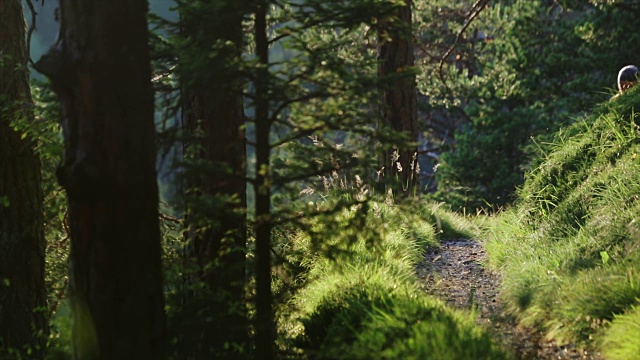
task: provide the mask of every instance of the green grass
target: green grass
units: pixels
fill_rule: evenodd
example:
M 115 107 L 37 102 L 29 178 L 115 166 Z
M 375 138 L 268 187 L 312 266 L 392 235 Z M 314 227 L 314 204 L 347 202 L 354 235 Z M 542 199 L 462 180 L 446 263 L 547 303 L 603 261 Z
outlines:
M 613 323 L 603 338 L 602 345 L 606 358 L 612 360 L 630 360 L 640 358 L 640 343 L 638 340 L 640 337 L 640 308 L 634 306 L 629 311 L 624 314 L 615 316 Z
M 434 226 L 423 218 L 432 206 L 417 206 L 410 211 L 402 211 L 400 207 L 374 203 L 367 219 L 367 226 L 380 230 L 373 244 L 366 231 L 361 231 L 362 236 L 350 243 L 347 257 L 327 257 L 311 245 L 312 241 L 304 236 L 294 237 L 295 247 L 311 249 L 304 258 L 307 270 L 299 280 L 304 284 L 281 312 L 287 314 L 281 321 L 281 329 L 285 327 L 288 337 L 295 339 L 293 343 L 309 359 L 321 359 L 504 359 L 508 357 L 491 340 L 489 335 L 475 325 L 474 314 L 449 309 L 439 300 L 429 297 L 421 290 L 415 272 L 415 265 L 422 260 L 424 249 L 438 245 Z M 340 238 L 346 232 L 339 232 L 326 241 L 336 244 L 348 241 Z M 444 217 L 444 208 L 438 213 Z M 451 214 L 450 221 L 456 218 Z
M 598 347 L 612 359 L 628 359 L 639 358 L 640 336 L 620 336 L 626 331 L 637 334 L 638 315 L 636 309 L 640 296 L 640 139 L 640 119 L 634 109 L 640 102 L 640 90 L 636 88 L 615 100 L 601 105 L 585 118 L 559 133 L 554 143 L 548 145 L 547 156 L 527 176 L 516 205 L 484 224 L 483 236 L 491 265 L 504 273 L 503 295 L 511 310 L 525 324 L 538 326 L 560 342 L 577 342 L 590 347 Z
M 466 239 L 477 238 L 480 232 L 480 228 L 471 218 L 459 214 L 452 211 L 450 207 L 443 203 L 426 203 L 421 206 L 421 214 L 428 219 L 428 223 L 434 224 L 436 235 L 438 239 Z

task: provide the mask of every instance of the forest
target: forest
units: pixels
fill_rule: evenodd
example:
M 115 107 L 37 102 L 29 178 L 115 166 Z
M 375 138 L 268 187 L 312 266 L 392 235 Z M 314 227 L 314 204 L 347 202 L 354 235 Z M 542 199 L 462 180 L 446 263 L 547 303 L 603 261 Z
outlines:
M 625 0 L 0 0 L 0 359 L 549 359 L 640 360 L 640 130 L 638 77 L 640 64 L 639 1 Z

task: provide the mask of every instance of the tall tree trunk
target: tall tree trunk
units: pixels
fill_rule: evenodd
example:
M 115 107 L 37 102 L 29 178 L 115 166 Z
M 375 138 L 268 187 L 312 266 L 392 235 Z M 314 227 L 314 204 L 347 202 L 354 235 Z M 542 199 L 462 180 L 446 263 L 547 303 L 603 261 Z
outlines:
M 154 118 L 147 22 L 147 2 L 143 0 L 106 1 L 98 0 L 60 0 L 61 34 L 59 41 L 37 64 L 37 68 L 49 77 L 63 104 L 64 159 L 58 170 L 58 179 L 67 192 L 71 243 L 70 293 L 72 309 L 73 352 L 75 359 L 165 359 L 164 303 L 162 289 L 161 254 L 158 212 L 158 191 L 155 166 L 156 159 Z
M 193 283 L 203 283 L 189 293 L 187 307 L 196 307 L 198 319 L 189 320 L 197 334 L 192 334 L 192 355 L 201 358 L 209 358 L 214 355 L 218 358 L 240 359 L 246 357 L 249 333 L 245 298 L 246 242 L 246 147 L 242 93 L 244 84 L 237 66 L 242 47 L 242 21 L 247 11 L 245 1 L 224 0 L 213 6 L 206 2 L 185 4 L 181 13 L 182 32 L 189 48 L 182 51 L 193 52 L 194 56 L 186 59 L 207 59 L 186 65 L 181 75 L 183 90 L 183 127 L 189 137 L 185 152 L 194 162 L 186 176 L 188 199 L 187 225 L 189 229 L 185 256 L 195 264 L 195 271 L 188 275 Z M 216 56 L 208 56 L 213 50 Z
M 408 142 L 392 144 L 391 149 L 386 152 L 381 160 L 381 166 L 385 167 L 385 183 L 393 189 L 395 194 L 402 196 L 408 196 L 414 193 L 417 181 L 417 148 L 416 144 L 418 139 L 417 118 L 417 98 L 415 82 L 415 75 L 411 72 L 414 65 L 414 45 L 412 37 L 412 19 L 411 0 L 405 0 L 405 5 L 397 9 L 395 14 L 388 18 L 380 21 L 378 38 L 379 42 L 378 54 L 379 60 L 378 74 L 382 78 L 390 78 L 381 85 L 382 99 L 382 117 L 384 125 L 405 136 Z
M 256 52 L 259 63 L 255 81 L 255 112 L 256 134 L 256 180 L 254 186 L 255 191 L 256 247 L 256 359 L 273 359 L 273 318 L 271 284 L 271 187 L 270 172 L 270 149 L 269 138 L 271 126 L 269 116 L 269 61 L 266 18 L 267 5 L 266 1 L 262 0 L 257 2 L 255 17 L 255 30 Z
M 2 0 L 0 4 L 0 16 L 3 22 L 0 34 L 0 358 L 4 358 L 11 349 L 24 350 L 26 345 L 34 351 L 28 358 L 43 358 L 48 327 L 45 315 L 44 259 L 45 253 L 43 194 L 41 185 L 40 160 L 34 149 L 34 142 L 27 138 L 22 139 L 22 134 L 11 127 L 10 123 L 18 117 L 32 120 L 32 104 L 26 55 L 25 24 L 20 0 Z

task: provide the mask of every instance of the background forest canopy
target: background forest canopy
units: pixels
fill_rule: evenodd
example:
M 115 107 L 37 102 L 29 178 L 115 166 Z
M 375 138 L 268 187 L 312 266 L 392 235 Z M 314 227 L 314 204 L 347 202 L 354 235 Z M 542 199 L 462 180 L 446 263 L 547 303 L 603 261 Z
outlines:
M 543 152 L 544 144 L 556 130 L 570 123 L 595 104 L 610 97 L 615 87 L 615 76 L 620 67 L 637 62 L 636 42 L 638 35 L 632 29 L 632 20 L 638 13 L 638 6 L 631 1 L 601 1 L 593 0 L 571 1 L 506 1 L 414 1 L 414 30 L 418 100 L 419 148 L 421 191 L 436 199 L 472 212 L 479 209 L 493 210 L 510 202 L 516 187 L 522 184 L 524 173 Z M 57 0 L 35 3 L 38 25 L 32 36 L 31 53 L 35 60 L 55 41 L 58 25 L 54 18 Z M 151 0 L 150 13 L 175 22 L 178 17 L 173 0 Z M 295 57 L 295 51 L 275 42 L 270 51 L 271 60 L 276 64 Z M 367 40 L 361 37 L 351 40 L 364 42 L 360 52 L 367 51 Z M 159 26 L 157 36 L 166 37 L 166 32 Z M 31 15 L 25 5 L 25 16 L 29 22 Z M 279 28 L 288 26 L 275 24 L 274 32 Z
M 271 358 L 270 353 L 341 354 L 341 328 L 328 326 L 338 307 L 388 291 L 388 281 L 404 283 L 393 295 L 407 301 L 406 307 L 415 312 L 439 307 L 428 301 L 415 305 L 415 284 L 405 284 L 418 253 L 384 253 L 383 259 L 403 258 L 402 266 L 391 265 L 390 280 L 376 271 L 372 287 L 361 291 L 351 282 L 324 283 L 318 280 L 352 259 L 354 276 L 371 259 L 379 243 L 415 236 L 422 245 L 435 243 L 435 235 L 387 205 L 415 197 L 442 202 L 463 213 L 493 212 L 511 203 L 526 174 L 548 150 L 553 135 L 614 94 L 617 70 L 626 65 L 639 63 L 640 41 L 636 26 L 640 5 L 628 0 L 497 0 L 455 1 L 445 0 L 259 1 L 257 7 L 250 1 L 151 0 L 147 18 L 155 125 L 156 163 L 161 204 L 160 217 L 164 305 L 167 316 L 167 353 L 175 357 L 198 358 L 212 354 L 229 358 L 249 357 L 247 344 L 253 342 L 256 355 Z M 69 314 L 96 311 L 68 301 L 70 236 L 75 231 L 65 192 L 57 180 L 69 157 L 59 121 L 70 108 L 54 94 L 55 82 L 31 70 L 35 121 L 16 120 L 12 126 L 35 144 L 42 163 L 46 245 L 46 291 L 48 306 L 42 313 L 51 323 L 50 335 L 43 331 L 50 358 L 64 358 L 72 352 L 95 350 L 95 344 L 105 341 L 90 322 L 78 325 L 89 334 L 71 347 Z M 30 54 L 36 64 L 56 41 L 59 25 L 58 0 L 22 2 L 27 23 L 35 26 L 30 37 Z M 485 337 L 478 336 L 470 323 L 451 314 L 457 330 L 474 339 L 487 354 L 496 351 Z M 334 305 L 312 291 L 347 295 Z M 385 297 L 372 307 L 388 305 Z M 388 71 L 383 64 L 399 61 Z M 397 224 L 401 230 L 390 229 L 388 223 Z M 393 94 L 407 95 L 398 101 Z

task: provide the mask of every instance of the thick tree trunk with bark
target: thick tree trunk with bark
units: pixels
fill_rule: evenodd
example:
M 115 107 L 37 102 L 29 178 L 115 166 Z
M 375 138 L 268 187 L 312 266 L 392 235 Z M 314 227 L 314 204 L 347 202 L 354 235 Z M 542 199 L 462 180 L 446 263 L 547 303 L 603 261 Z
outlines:
M 18 117 L 32 120 L 32 106 L 26 57 L 25 24 L 20 0 L 2 0 L 0 4 L 0 18 L 2 22 L 0 33 L 0 358 L 4 358 L 10 349 L 24 350 L 26 345 L 34 351 L 28 358 L 43 358 L 47 330 L 44 273 L 45 240 L 44 233 L 43 197 L 41 185 L 40 160 L 34 149 L 34 143 L 28 138 L 23 138 L 21 133 L 11 128 L 10 123 Z M 16 353 L 10 357 L 19 358 Z
M 63 104 L 63 125 L 65 145 L 64 159 L 58 170 L 58 177 L 68 196 L 71 245 L 70 295 L 72 308 L 74 358 L 79 359 L 161 359 L 165 357 L 164 306 L 162 288 L 160 239 L 158 215 L 158 192 L 155 166 L 154 119 L 147 23 L 147 2 L 143 0 L 104 1 L 100 0 L 60 0 L 61 34 L 59 41 L 37 64 L 37 68 L 49 77 Z
M 196 307 L 198 319 L 192 319 L 193 329 L 192 340 L 196 341 L 191 350 L 194 356 L 201 358 L 214 355 L 218 358 L 238 359 L 247 357 L 248 329 L 245 294 L 246 254 L 246 143 L 243 125 L 245 121 L 242 95 L 244 83 L 237 65 L 242 49 L 242 21 L 247 11 L 245 1 L 227 0 L 220 2 L 214 7 L 209 4 L 193 9 L 188 3 L 181 15 L 182 32 L 196 58 L 205 55 L 206 60 L 186 65 L 181 75 L 183 90 L 183 127 L 188 136 L 185 153 L 193 162 L 186 174 L 188 216 L 187 225 L 189 229 L 185 257 L 195 265 L 194 273 L 188 274 L 191 284 L 202 283 L 203 287 L 197 286 L 189 293 L 187 307 Z M 206 56 L 215 48 L 215 57 Z
M 412 35 L 412 19 L 411 0 L 405 0 L 405 5 L 399 8 L 393 16 L 380 21 L 379 32 L 379 64 L 378 73 L 380 77 L 386 79 L 381 87 L 382 97 L 382 117 L 384 125 L 405 136 L 409 143 L 403 143 L 393 144 L 392 149 L 386 152 L 381 160 L 381 166 L 385 167 L 385 183 L 394 190 L 394 194 L 402 196 L 408 196 L 413 194 L 417 181 L 417 149 L 416 145 L 418 137 L 417 120 L 417 98 L 415 82 L 415 75 L 408 73 L 414 65 L 414 45 Z

